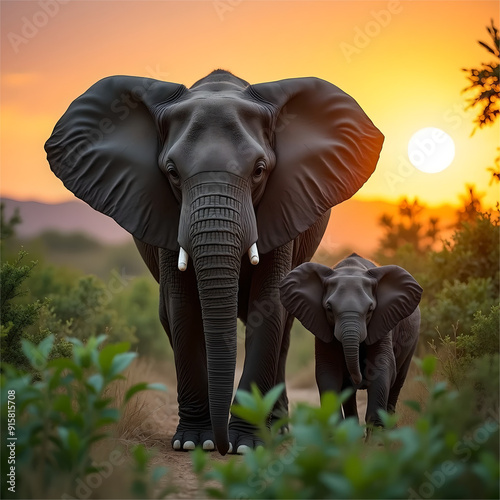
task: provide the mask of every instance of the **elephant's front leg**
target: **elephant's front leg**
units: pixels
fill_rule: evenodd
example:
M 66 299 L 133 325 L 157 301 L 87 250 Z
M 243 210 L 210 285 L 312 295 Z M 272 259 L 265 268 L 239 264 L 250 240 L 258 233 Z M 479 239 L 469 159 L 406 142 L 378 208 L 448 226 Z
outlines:
M 277 383 L 280 361 L 284 363 L 283 357 L 282 344 L 287 314 L 280 301 L 278 285 L 290 270 L 291 264 L 292 247 L 291 243 L 262 256 L 259 265 L 254 271 L 250 288 L 248 311 L 246 319 L 245 360 L 239 387 L 240 390 L 250 391 L 252 382 L 256 384 L 261 393 L 265 394 Z M 243 452 L 246 447 L 254 447 L 261 443 L 255 435 L 256 428 L 232 414 L 229 426 L 230 441 L 235 451 L 239 453 Z M 282 401 L 287 400 L 285 395 Z
M 190 450 L 200 445 L 207 450 L 215 449 L 209 410 L 209 404 L 206 353 L 201 310 L 194 271 L 188 268 L 185 272 L 180 272 L 177 267 L 178 252 L 163 250 L 160 253 L 160 317 L 169 336 L 174 354 L 177 382 L 179 424 L 172 440 L 172 445 L 175 450 Z
M 391 335 L 388 335 L 379 341 L 367 347 L 366 352 L 366 360 L 363 374 L 363 378 L 367 385 L 367 408 L 365 420 L 367 424 L 371 424 L 375 426 L 383 426 L 382 422 L 378 413 L 379 410 L 387 411 L 388 400 L 390 389 L 395 379 L 396 365 L 392 345 Z

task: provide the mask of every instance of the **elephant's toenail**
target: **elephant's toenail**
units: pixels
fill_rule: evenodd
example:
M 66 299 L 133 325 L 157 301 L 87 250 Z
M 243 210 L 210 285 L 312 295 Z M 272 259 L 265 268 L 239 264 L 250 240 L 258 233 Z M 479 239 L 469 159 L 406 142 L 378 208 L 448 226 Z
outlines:
M 194 450 L 195 448 L 195 443 L 192 441 L 186 441 L 183 446 L 183 449 L 186 450 Z
M 175 440 L 173 444 L 173 449 L 175 450 L 179 450 L 181 449 L 181 445 L 180 440 Z
M 229 443 L 229 446 L 228 453 L 232 453 L 233 451 L 233 447 L 232 443 Z
M 237 449 L 237 454 L 244 454 L 248 452 L 248 450 L 250 450 L 249 446 L 245 445 L 239 445 Z
M 206 440 L 203 444 L 203 449 L 209 451 L 211 451 L 215 449 L 215 446 L 213 441 L 211 440 Z

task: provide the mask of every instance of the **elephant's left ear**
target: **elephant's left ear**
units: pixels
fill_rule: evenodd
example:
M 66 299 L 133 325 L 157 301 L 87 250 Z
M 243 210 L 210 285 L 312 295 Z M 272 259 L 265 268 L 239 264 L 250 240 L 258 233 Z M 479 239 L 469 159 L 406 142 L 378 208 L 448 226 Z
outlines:
M 387 265 L 368 270 L 367 274 L 377 280 L 376 299 L 377 304 L 367 328 L 367 333 L 366 344 L 372 344 L 379 340 L 387 333 L 391 330 L 403 319 L 409 316 L 417 307 L 420 301 L 422 293 L 422 289 L 413 276 L 404 269 L 395 265 Z
M 271 104 L 275 111 L 276 119 L 274 130 L 276 161 L 276 166 L 269 179 L 266 191 L 257 209 L 257 220 L 259 232 L 259 251 L 265 253 L 286 243 L 309 228 L 317 219 L 333 206 L 349 198 L 356 193 L 373 172 L 378 160 L 384 138 L 354 99 L 329 82 L 316 78 L 297 78 L 253 85 L 248 89 L 257 98 Z

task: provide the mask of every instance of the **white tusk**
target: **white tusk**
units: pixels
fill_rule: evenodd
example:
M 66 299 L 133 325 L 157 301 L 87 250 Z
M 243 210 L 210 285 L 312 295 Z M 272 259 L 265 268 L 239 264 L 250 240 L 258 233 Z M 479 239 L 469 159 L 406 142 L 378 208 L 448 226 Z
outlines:
M 189 257 L 186 251 L 181 247 L 180 248 L 178 262 L 178 268 L 180 271 L 184 271 L 188 268 L 187 267 Z
M 252 265 L 257 265 L 259 262 L 259 256 L 258 252 L 257 245 L 255 242 L 250 248 L 248 251 L 249 258 Z

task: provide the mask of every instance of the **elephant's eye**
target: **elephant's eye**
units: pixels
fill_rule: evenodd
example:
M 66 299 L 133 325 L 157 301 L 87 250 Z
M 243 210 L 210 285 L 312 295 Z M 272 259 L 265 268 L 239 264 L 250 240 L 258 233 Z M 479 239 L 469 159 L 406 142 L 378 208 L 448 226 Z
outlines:
M 264 163 L 262 162 L 258 162 L 256 165 L 256 166 L 253 173 L 253 177 L 254 181 L 259 181 L 263 176 L 266 169 L 266 167 Z
M 172 182 L 177 183 L 180 181 L 180 177 L 177 171 L 173 165 L 174 164 L 168 164 L 167 167 L 167 172 Z

